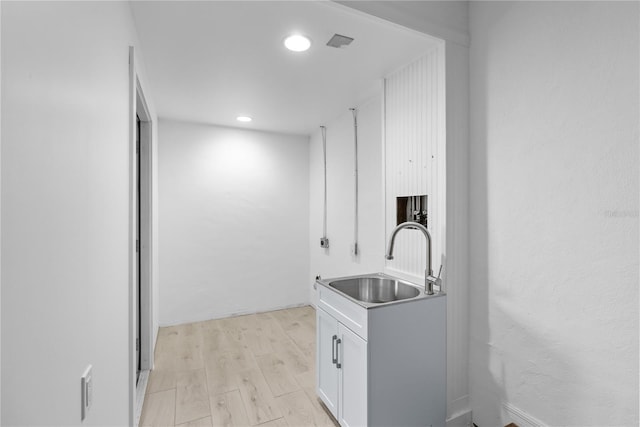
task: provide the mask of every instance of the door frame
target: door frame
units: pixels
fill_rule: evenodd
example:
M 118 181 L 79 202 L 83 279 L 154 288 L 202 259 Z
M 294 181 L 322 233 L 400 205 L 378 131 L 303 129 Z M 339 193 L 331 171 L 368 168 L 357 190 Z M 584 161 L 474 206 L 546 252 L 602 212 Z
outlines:
M 152 136 L 153 122 L 140 80 L 136 62 L 134 48 L 130 45 L 129 50 L 129 169 L 129 237 L 128 247 L 129 271 L 129 425 L 137 426 L 139 419 L 149 370 L 153 368 L 153 298 L 152 285 L 153 281 L 152 254 Z M 140 380 L 136 383 L 137 364 L 136 351 L 136 334 L 138 326 L 137 315 L 137 256 L 136 252 L 137 226 L 140 227 L 140 313 Z M 140 225 L 137 224 L 137 155 L 140 156 Z M 137 117 L 140 117 L 140 145 L 138 154 L 136 145 Z

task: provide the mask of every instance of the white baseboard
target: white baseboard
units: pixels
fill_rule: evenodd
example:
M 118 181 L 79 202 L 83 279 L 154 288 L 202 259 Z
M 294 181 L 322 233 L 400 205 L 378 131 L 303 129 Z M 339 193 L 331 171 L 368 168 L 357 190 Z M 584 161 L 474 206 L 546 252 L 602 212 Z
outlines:
M 450 414 L 446 421 L 446 427 L 470 427 L 472 422 L 472 414 L 469 403 L 469 395 L 465 395 L 448 404 L 448 409 L 447 413 Z
M 447 409 L 447 414 L 449 418 L 454 417 L 462 413 L 470 412 L 469 395 L 464 395 L 456 399 L 451 402 L 448 402 Z
M 547 425 L 541 421 L 537 419 L 531 415 L 508 403 L 504 402 L 502 404 L 502 424 L 506 425 L 510 423 L 514 423 L 520 427 L 547 427 Z
M 266 309 L 261 309 L 257 311 L 253 310 L 243 310 L 201 317 L 190 319 L 181 319 L 168 322 L 160 322 L 159 326 L 164 327 L 177 326 L 185 324 L 194 323 L 205 321 L 246 315 L 263 313 L 280 310 L 294 308 L 303 307 L 311 304 L 307 301 L 298 303 L 281 306 L 277 306 Z
M 459 413 L 454 415 L 446 420 L 446 427 L 472 427 L 472 413 L 470 409 L 465 412 Z

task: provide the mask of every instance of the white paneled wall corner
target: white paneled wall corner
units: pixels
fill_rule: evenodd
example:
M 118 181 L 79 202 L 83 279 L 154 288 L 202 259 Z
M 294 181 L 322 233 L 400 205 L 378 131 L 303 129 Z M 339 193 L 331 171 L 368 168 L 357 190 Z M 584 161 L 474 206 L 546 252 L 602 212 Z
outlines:
M 445 259 L 444 277 L 447 296 L 447 352 L 448 358 L 447 377 L 448 426 L 469 425 L 471 420 L 468 377 L 469 367 L 469 290 L 470 286 L 469 267 L 469 102 L 469 47 L 447 41 L 444 67 L 445 71 L 446 99 L 446 190 L 447 194 L 446 207 L 446 241 L 447 255 Z
M 432 236 L 432 267 L 437 275 L 445 252 L 446 216 L 446 155 L 444 87 L 444 47 L 434 49 L 421 58 L 385 78 L 385 178 L 385 233 L 387 237 L 396 225 L 396 198 L 401 196 L 428 195 L 428 228 Z M 424 278 L 426 251 L 425 239 L 420 233 L 409 230 L 398 235 L 395 260 L 386 262 L 386 272 L 420 283 Z
M 468 106 L 468 48 L 456 44 L 444 43 L 414 62 L 386 77 L 384 90 L 385 236 L 397 225 L 396 198 L 401 196 L 428 195 L 428 228 L 432 237 L 432 271 L 437 275 L 442 265 L 443 288 L 447 293 L 447 412 L 450 425 L 466 425 L 470 419 L 468 392 L 468 208 Z M 408 230 L 398 235 L 394 260 L 386 262 L 385 271 L 416 283 L 423 283 L 426 265 L 426 246 L 423 234 Z

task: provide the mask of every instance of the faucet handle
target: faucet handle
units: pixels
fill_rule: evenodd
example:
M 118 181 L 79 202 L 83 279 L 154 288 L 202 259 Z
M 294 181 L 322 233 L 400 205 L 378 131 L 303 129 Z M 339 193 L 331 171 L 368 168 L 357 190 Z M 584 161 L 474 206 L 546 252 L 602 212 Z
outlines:
M 443 265 L 441 265 L 438 274 L 437 278 L 433 276 L 432 273 L 427 275 L 426 280 L 426 281 L 432 285 L 438 286 L 440 290 L 441 293 L 442 289 L 442 286 L 443 282 L 441 276 Z
M 442 291 L 442 285 L 443 281 L 441 277 L 442 269 L 443 269 L 443 265 L 441 263 L 437 277 L 435 277 L 434 282 L 434 284 L 440 288 L 440 291 Z

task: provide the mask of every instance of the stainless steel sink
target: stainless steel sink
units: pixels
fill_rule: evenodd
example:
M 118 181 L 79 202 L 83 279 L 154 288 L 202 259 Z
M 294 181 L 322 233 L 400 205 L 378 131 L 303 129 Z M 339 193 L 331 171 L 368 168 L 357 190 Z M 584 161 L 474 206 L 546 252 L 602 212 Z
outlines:
M 328 286 L 337 290 L 358 301 L 377 304 L 413 298 L 420 294 L 420 289 L 393 278 L 386 277 L 381 275 L 370 275 L 340 279 L 338 279 L 328 282 Z

